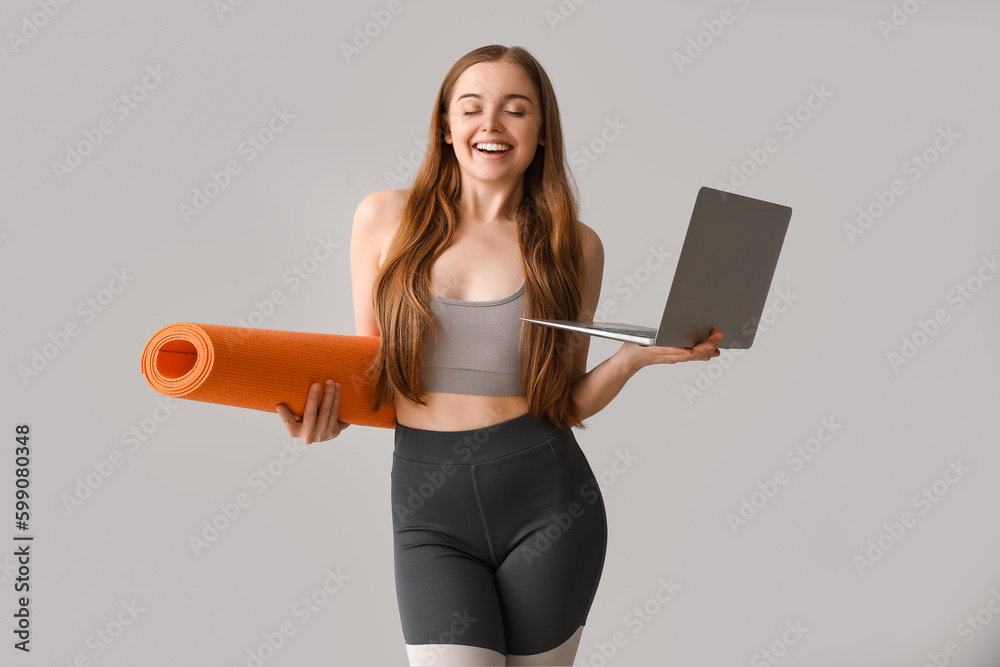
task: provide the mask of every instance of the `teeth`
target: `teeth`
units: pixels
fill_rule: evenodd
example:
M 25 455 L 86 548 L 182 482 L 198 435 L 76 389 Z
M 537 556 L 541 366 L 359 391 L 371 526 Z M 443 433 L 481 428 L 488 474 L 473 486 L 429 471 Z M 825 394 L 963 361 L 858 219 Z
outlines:
M 505 151 L 510 149 L 510 146 L 505 144 L 487 143 L 478 143 L 474 145 L 477 149 L 497 151 Z

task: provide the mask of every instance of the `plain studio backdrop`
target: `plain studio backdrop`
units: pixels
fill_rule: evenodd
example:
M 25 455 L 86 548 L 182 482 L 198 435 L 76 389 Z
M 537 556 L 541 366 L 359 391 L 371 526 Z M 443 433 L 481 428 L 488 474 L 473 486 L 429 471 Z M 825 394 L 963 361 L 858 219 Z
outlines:
M 0 665 L 406 665 L 394 590 L 389 495 L 392 431 L 354 426 L 334 441 L 305 447 L 288 437 L 278 415 L 161 397 L 138 370 L 142 346 L 158 328 L 181 321 L 354 335 L 348 245 L 355 206 L 370 191 L 407 187 L 424 152 L 434 96 L 450 65 L 467 51 L 490 43 L 525 46 L 546 67 L 558 96 L 569 164 L 581 195 L 581 219 L 601 235 L 606 255 L 599 319 L 656 326 L 699 186 L 708 185 L 791 206 L 794 212 L 754 348 L 707 362 L 645 367 L 576 435 L 600 481 L 609 513 L 609 545 L 603 576 L 579 649 L 576 665 L 995 666 L 1000 660 L 1000 476 L 997 333 L 1000 322 L 1000 237 L 996 207 L 1000 5 L 990 0 L 619 2 L 265 2 L 261 0 L 149 3 L 16 0 L 3 5 L 0 255 L 3 321 L 0 474 L 0 608 L 4 612 Z M 30 424 L 30 528 L 15 528 L 17 424 Z M 20 579 L 29 579 L 30 654 L 15 649 Z M 20 575 L 14 536 L 33 534 L 28 577 Z M 590 369 L 617 351 L 619 343 L 594 338 Z

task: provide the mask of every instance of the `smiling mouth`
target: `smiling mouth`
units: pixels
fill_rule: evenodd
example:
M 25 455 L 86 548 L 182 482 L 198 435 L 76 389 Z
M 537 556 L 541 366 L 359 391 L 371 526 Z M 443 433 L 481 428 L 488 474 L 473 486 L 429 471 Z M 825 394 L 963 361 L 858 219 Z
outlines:
M 489 154 L 496 154 L 508 152 L 512 147 L 506 144 L 498 143 L 487 143 L 482 142 L 474 144 L 474 148 L 479 152 Z

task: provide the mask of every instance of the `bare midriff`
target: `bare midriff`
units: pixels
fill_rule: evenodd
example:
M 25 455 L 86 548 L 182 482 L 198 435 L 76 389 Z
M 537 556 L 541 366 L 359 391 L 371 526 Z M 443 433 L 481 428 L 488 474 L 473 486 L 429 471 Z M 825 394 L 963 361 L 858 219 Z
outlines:
M 526 396 L 489 396 L 435 392 L 425 392 L 424 397 L 427 402 L 427 406 L 419 406 L 397 395 L 395 399 L 396 418 L 399 424 L 417 429 L 439 431 L 457 431 L 478 429 L 515 418 L 528 412 Z

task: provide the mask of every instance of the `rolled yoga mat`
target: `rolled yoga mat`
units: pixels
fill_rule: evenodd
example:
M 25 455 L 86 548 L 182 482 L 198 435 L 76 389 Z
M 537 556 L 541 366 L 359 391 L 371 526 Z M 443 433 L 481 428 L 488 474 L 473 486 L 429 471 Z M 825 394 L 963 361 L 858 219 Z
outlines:
M 380 338 L 372 337 L 271 330 L 182 322 L 164 326 L 149 339 L 142 353 L 141 370 L 150 386 L 159 393 L 166 396 L 252 409 L 275 413 L 277 404 L 285 403 L 294 414 L 303 415 L 309 386 L 331 379 L 342 385 L 337 419 L 351 424 L 395 429 L 395 404 L 383 405 L 376 414 L 371 412 L 371 390 L 365 372 L 377 353 Z

